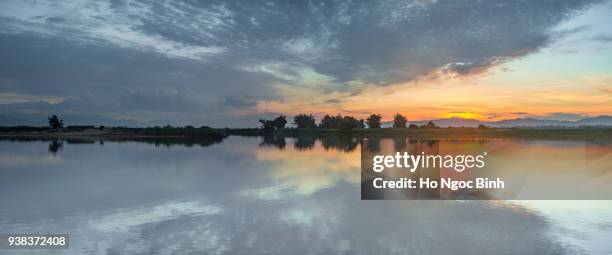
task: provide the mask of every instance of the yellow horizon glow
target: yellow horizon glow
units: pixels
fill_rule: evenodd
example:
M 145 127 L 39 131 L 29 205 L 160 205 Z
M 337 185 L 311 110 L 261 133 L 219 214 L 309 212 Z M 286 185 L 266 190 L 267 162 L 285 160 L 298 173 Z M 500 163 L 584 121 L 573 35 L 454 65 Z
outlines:
M 526 77 L 520 73 L 507 73 L 498 68 L 476 75 L 425 79 L 386 86 L 364 86 L 359 93 L 354 95 L 349 92 L 322 92 L 307 86 L 298 88 L 279 86 L 283 101 L 259 101 L 252 112 L 279 112 L 290 116 L 301 113 L 313 114 L 319 118 L 326 114 L 334 115 L 339 114 L 365 118 L 371 114 L 382 114 L 385 121 L 392 120 L 394 114 L 399 113 L 411 120 L 423 120 L 454 117 L 487 121 L 492 121 L 533 116 L 544 116 L 554 113 L 570 113 L 588 116 L 608 115 L 612 114 L 612 74 L 596 75 L 547 77 L 533 76 Z

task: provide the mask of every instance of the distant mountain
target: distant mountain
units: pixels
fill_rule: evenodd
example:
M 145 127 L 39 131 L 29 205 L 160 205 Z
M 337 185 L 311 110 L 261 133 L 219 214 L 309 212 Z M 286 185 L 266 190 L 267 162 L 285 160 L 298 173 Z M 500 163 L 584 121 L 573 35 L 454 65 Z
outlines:
M 545 120 L 532 118 L 519 118 L 515 119 L 511 119 L 494 122 L 486 122 L 482 124 L 493 126 L 502 127 L 526 127 L 549 126 L 577 126 L 574 122 L 570 121 L 549 120 Z
M 476 127 L 481 124 L 483 123 L 479 121 L 474 119 L 469 119 L 461 118 L 455 117 L 457 118 L 452 118 L 438 119 L 430 120 L 433 121 L 437 126 L 444 127 L 450 126 L 457 127 Z M 408 122 L 408 124 L 425 125 L 430 121 L 428 120 L 426 121 L 420 121 Z
M 595 126 L 593 125 L 607 126 L 612 125 L 612 116 L 599 116 L 597 117 L 589 118 L 585 118 L 580 120 L 575 123 L 578 123 L 580 125 L 584 125 Z
M 571 127 L 582 126 L 612 126 L 612 116 L 597 116 L 599 117 L 585 118 L 580 120 L 574 121 L 545 120 L 532 118 L 524 118 L 505 120 L 494 122 L 486 122 L 483 124 L 487 125 L 501 127 L 528 127 L 551 126 Z
M 612 126 L 612 116 L 597 116 L 599 117 L 586 118 L 575 121 L 569 121 L 551 120 L 531 118 L 525 118 L 509 119 L 491 122 L 486 122 L 473 119 L 456 118 L 434 119 L 432 120 L 437 126 L 444 127 L 452 126 L 453 127 L 476 127 L 480 124 L 493 127 L 535 127 L 554 126 L 565 127 L 588 126 Z M 425 125 L 431 120 L 422 120 L 424 121 L 409 121 L 408 124 Z M 392 122 L 385 122 L 382 127 L 392 127 Z

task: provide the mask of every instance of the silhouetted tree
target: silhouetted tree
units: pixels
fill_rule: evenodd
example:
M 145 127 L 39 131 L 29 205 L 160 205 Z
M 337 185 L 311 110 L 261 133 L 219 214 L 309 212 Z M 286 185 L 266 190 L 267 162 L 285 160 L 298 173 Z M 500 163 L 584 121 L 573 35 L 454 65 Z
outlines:
M 339 122 L 337 128 L 341 131 L 349 131 L 355 128 L 360 128 L 361 125 L 360 121 L 351 116 L 344 116 Z
M 410 124 L 408 128 L 411 129 L 418 129 L 418 126 L 415 124 Z
M 337 129 L 344 132 L 349 131 L 353 129 L 353 127 L 350 122 L 346 121 L 340 121 L 337 127 Z
M 437 127 L 433 121 L 429 121 L 426 126 L 426 128 L 437 128 Z
M 338 114 L 339 115 L 333 116 L 333 117 L 329 115 L 325 115 L 323 119 L 321 120 L 320 127 L 326 129 L 334 129 L 338 128 L 338 126 L 342 119 L 342 116 Z
M 261 119 L 258 121 L 262 124 L 261 128 L 266 132 L 272 132 L 272 131 L 281 129 L 285 128 L 285 126 L 287 122 L 286 120 L 286 116 L 282 115 L 277 116 L 274 120 L 269 120 Z
M 48 122 L 50 129 L 51 129 L 55 130 L 60 129 L 64 127 L 63 120 L 58 117 L 57 115 L 53 115 L 52 117 L 48 118 Z
M 381 115 L 373 114 L 369 116 L 366 121 L 369 127 L 369 128 L 376 129 L 381 127 L 381 121 L 382 117 Z
M 275 126 L 273 122 L 273 121 L 262 119 L 260 119 L 259 122 L 260 122 L 262 126 L 261 128 L 266 132 L 270 132 L 274 131 Z
M 273 120 L 273 124 L 274 126 L 277 130 L 281 129 L 284 129 L 287 122 L 286 117 L 285 115 L 281 115 L 277 117 Z
M 394 128 L 405 128 L 406 126 L 407 121 L 406 117 L 398 113 L 395 116 L 394 114 L 393 127 Z
M 295 116 L 294 117 L 294 123 L 297 127 L 298 128 L 316 128 L 315 119 L 313 115 L 299 114 Z
M 331 116 L 326 114 L 322 119 L 320 124 L 319 125 L 320 128 L 328 129 L 331 128 L 332 124 L 332 118 Z
M 325 115 L 320 124 L 320 128 L 331 129 L 338 129 L 342 131 L 347 131 L 356 128 L 363 128 L 363 122 L 351 116 L 342 116 L 338 114 L 335 116 Z

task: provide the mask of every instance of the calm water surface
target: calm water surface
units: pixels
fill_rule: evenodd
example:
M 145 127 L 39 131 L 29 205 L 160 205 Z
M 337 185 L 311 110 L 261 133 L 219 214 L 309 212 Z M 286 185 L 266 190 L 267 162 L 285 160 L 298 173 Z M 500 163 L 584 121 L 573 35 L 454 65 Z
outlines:
M 67 233 L 71 235 L 71 248 L 66 250 L 0 250 L 1 254 L 388 254 L 612 254 L 612 201 L 360 201 L 360 146 L 357 140 L 336 138 L 320 140 L 231 137 L 217 144 L 158 144 L 135 142 L 110 142 L 38 141 L 20 142 L 0 141 L 0 233 Z M 519 168 L 527 154 L 540 153 L 538 158 L 529 158 L 530 171 L 549 172 L 584 166 L 597 170 L 598 178 L 609 183 L 612 173 L 612 148 L 608 143 L 585 146 L 585 142 L 551 141 L 517 141 L 504 144 L 504 156 L 498 165 Z M 495 141 L 454 142 L 459 147 L 497 146 Z M 582 158 L 578 167 L 576 158 Z

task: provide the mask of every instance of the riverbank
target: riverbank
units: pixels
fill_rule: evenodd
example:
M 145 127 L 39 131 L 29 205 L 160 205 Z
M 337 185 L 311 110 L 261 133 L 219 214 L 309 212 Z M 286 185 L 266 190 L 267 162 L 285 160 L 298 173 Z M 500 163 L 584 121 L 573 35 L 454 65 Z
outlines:
M 142 132 L 142 129 L 109 129 L 105 130 L 93 129 L 77 131 L 58 132 L 40 131 L 16 132 L 0 132 L 0 141 L 22 142 L 35 141 L 49 141 L 49 151 L 56 151 L 60 149 L 65 141 L 68 144 L 90 144 L 97 143 L 102 144 L 106 141 L 113 142 L 140 142 L 169 147 L 174 145 L 197 146 L 207 146 L 222 142 L 227 135 L 217 131 L 204 133 L 170 134 L 159 134 Z
M 165 139 L 189 139 L 200 140 L 202 139 L 221 140 L 229 135 L 221 130 L 206 127 L 200 128 L 184 128 L 166 127 L 162 128 L 158 127 L 152 127 L 150 128 L 95 128 L 75 130 L 62 130 L 54 131 L 50 130 L 32 131 L 29 129 L 16 130 L 4 128 L 0 133 L 0 138 L 47 139 L 75 139 L 98 140 L 127 140 L 164 138 Z
M 123 140 L 164 138 L 187 139 L 206 139 L 221 140 L 229 135 L 242 136 L 281 136 L 288 137 L 311 136 L 347 136 L 359 138 L 385 138 L 402 137 L 425 140 L 467 140 L 490 139 L 538 139 L 612 141 L 612 128 L 605 127 L 581 127 L 579 128 L 488 128 L 484 129 L 474 128 L 454 128 L 412 129 L 405 128 L 401 129 L 386 128 L 376 129 L 355 129 L 347 131 L 341 131 L 333 129 L 295 129 L 291 128 L 278 130 L 273 132 L 266 132 L 261 129 L 252 128 L 248 129 L 179 128 L 123 128 L 89 129 L 77 131 L 52 132 L 48 131 L 0 132 L 0 138 L 69 139 L 81 139 L 86 138 L 90 139 Z
M 488 139 L 508 139 L 513 138 L 534 139 L 589 140 L 612 141 L 612 127 L 581 127 L 579 128 L 487 128 L 483 129 L 475 128 L 436 128 L 428 129 L 424 128 L 414 129 L 402 128 L 398 129 L 392 128 L 370 129 L 355 129 L 347 131 L 343 131 L 332 129 L 284 129 L 271 132 L 265 132 L 260 129 L 227 129 L 226 131 L 229 135 L 248 136 L 285 136 L 289 137 L 304 136 L 349 136 L 361 138 L 366 138 L 370 137 L 383 138 L 403 137 L 416 139 L 431 140 L 465 140 Z

